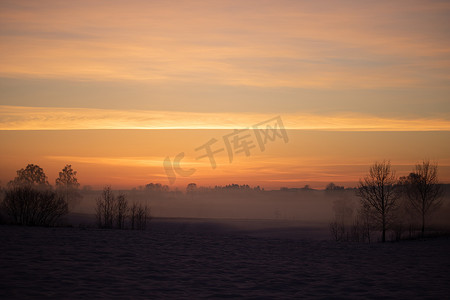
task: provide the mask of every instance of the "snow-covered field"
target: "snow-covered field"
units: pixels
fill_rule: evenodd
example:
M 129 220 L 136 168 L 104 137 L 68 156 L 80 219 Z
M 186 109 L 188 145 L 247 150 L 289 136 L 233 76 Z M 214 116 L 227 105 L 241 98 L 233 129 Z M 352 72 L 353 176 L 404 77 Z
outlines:
M 0 226 L 0 299 L 67 298 L 148 298 L 187 298 L 191 299 L 206 298 L 371 298 L 378 297 L 448 299 L 450 295 L 450 239 L 444 238 L 380 244 L 337 243 L 329 240 L 326 226 L 284 221 L 172 219 L 153 219 L 149 231 L 83 229 L 77 228 L 38 228 L 7 226 Z

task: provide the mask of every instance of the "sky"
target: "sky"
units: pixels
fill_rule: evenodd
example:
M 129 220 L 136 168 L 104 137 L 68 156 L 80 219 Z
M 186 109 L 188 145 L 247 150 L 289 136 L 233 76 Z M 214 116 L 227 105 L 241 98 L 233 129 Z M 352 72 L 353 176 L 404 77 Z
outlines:
M 426 158 L 438 163 L 441 182 L 450 182 L 450 1 L 90 1 L 0 1 L 0 171 L 1 186 L 13 178 L 17 170 L 31 163 L 41 165 L 52 182 L 65 164 L 72 164 L 82 185 L 98 187 L 108 184 L 122 188 L 129 188 L 156 182 L 180 188 L 191 182 L 209 186 L 233 183 L 258 185 L 269 188 L 310 186 L 320 188 L 332 181 L 353 187 L 375 161 L 390 160 L 400 176 L 408 174 L 416 163 Z M 245 137 L 252 148 L 227 149 L 225 137 L 233 134 L 235 129 L 243 130 L 237 137 Z M 176 180 L 170 180 L 164 162 L 168 158 L 172 164 L 179 153 L 184 153 L 181 166 L 185 172 L 175 172 Z M 196 149 L 215 139 L 211 146 L 218 151 L 216 168 Z M 276 137 L 261 149 L 254 126 L 260 123 Z M 266 120 L 282 120 L 278 127 L 267 127 Z M 289 138 L 280 138 L 282 131 Z

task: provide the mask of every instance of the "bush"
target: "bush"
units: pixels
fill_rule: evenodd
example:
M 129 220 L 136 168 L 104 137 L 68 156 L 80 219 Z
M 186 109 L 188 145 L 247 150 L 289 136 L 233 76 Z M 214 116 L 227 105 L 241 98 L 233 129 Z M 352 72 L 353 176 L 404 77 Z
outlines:
M 4 192 L 5 196 L 2 205 L 2 209 L 6 215 L 10 217 L 12 223 L 20 225 L 39 226 L 52 226 L 56 225 L 60 218 L 68 213 L 68 205 L 64 198 L 59 195 L 49 187 L 41 187 L 30 185 L 15 185 L 11 184 Z

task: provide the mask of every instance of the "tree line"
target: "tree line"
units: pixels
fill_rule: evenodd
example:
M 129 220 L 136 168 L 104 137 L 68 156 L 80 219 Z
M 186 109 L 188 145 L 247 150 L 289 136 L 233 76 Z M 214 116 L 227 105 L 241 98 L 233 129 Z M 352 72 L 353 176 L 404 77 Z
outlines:
M 69 209 L 82 197 L 78 191 L 79 185 L 76 176 L 77 172 L 72 169 L 71 165 L 67 165 L 63 168 L 55 182 L 55 189 L 50 185 L 46 176 L 42 168 L 34 164 L 29 164 L 25 167 L 17 171 L 17 175 L 12 181 L 8 182 L 7 186 L 3 191 L 4 196 L 3 200 L 0 204 L 0 217 L 7 223 L 22 225 L 37 226 L 54 226 L 59 222 L 62 217 L 69 213 Z
M 47 176 L 42 168 L 34 164 L 29 164 L 25 167 L 17 171 L 17 176 L 7 184 L 6 188 L 1 190 L 3 196 L 0 202 L 0 223 L 33 226 L 55 226 L 61 224 L 62 218 L 67 215 L 80 200 L 82 196 L 79 191 L 80 185 L 76 176 L 77 172 L 68 164 L 61 171 L 55 181 L 55 187 L 49 184 Z M 128 228 L 139 230 L 145 229 L 150 218 L 150 211 L 146 205 L 134 203 L 130 205 L 124 193 L 116 197 L 108 185 L 97 200 L 97 205 L 95 213 L 96 219 L 96 225 L 100 228 L 117 228 L 121 229 Z
M 427 160 L 415 165 L 414 169 L 409 175 L 398 178 L 389 161 L 375 162 L 369 169 L 369 173 L 359 181 L 356 193 L 360 200 L 360 204 L 356 218 L 349 224 L 349 218 L 352 214 L 352 209 L 345 199 L 341 199 L 334 204 L 335 220 L 329 224 L 332 237 L 337 240 L 370 241 L 374 232 L 381 232 L 381 242 L 386 242 L 386 233 L 391 230 L 399 240 L 408 225 L 411 235 L 413 223 L 420 223 L 420 236 L 425 236 L 427 221 L 431 213 L 442 207 L 443 191 L 442 186 L 438 180 L 438 165 Z

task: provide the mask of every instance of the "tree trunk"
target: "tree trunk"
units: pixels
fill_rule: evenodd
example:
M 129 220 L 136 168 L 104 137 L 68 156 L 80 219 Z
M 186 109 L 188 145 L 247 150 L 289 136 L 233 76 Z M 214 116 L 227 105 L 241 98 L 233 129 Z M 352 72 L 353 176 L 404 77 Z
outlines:
M 425 225 L 425 215 L 423 212 L 422 217 L 422 227 L 421 231 L 422 233 L 422 237 L 424 237 Z
M 385 242 L 385 238 L 386 226 L 385 215 L 383 215 L 382 220 L 382 240 L 383 244 Z

